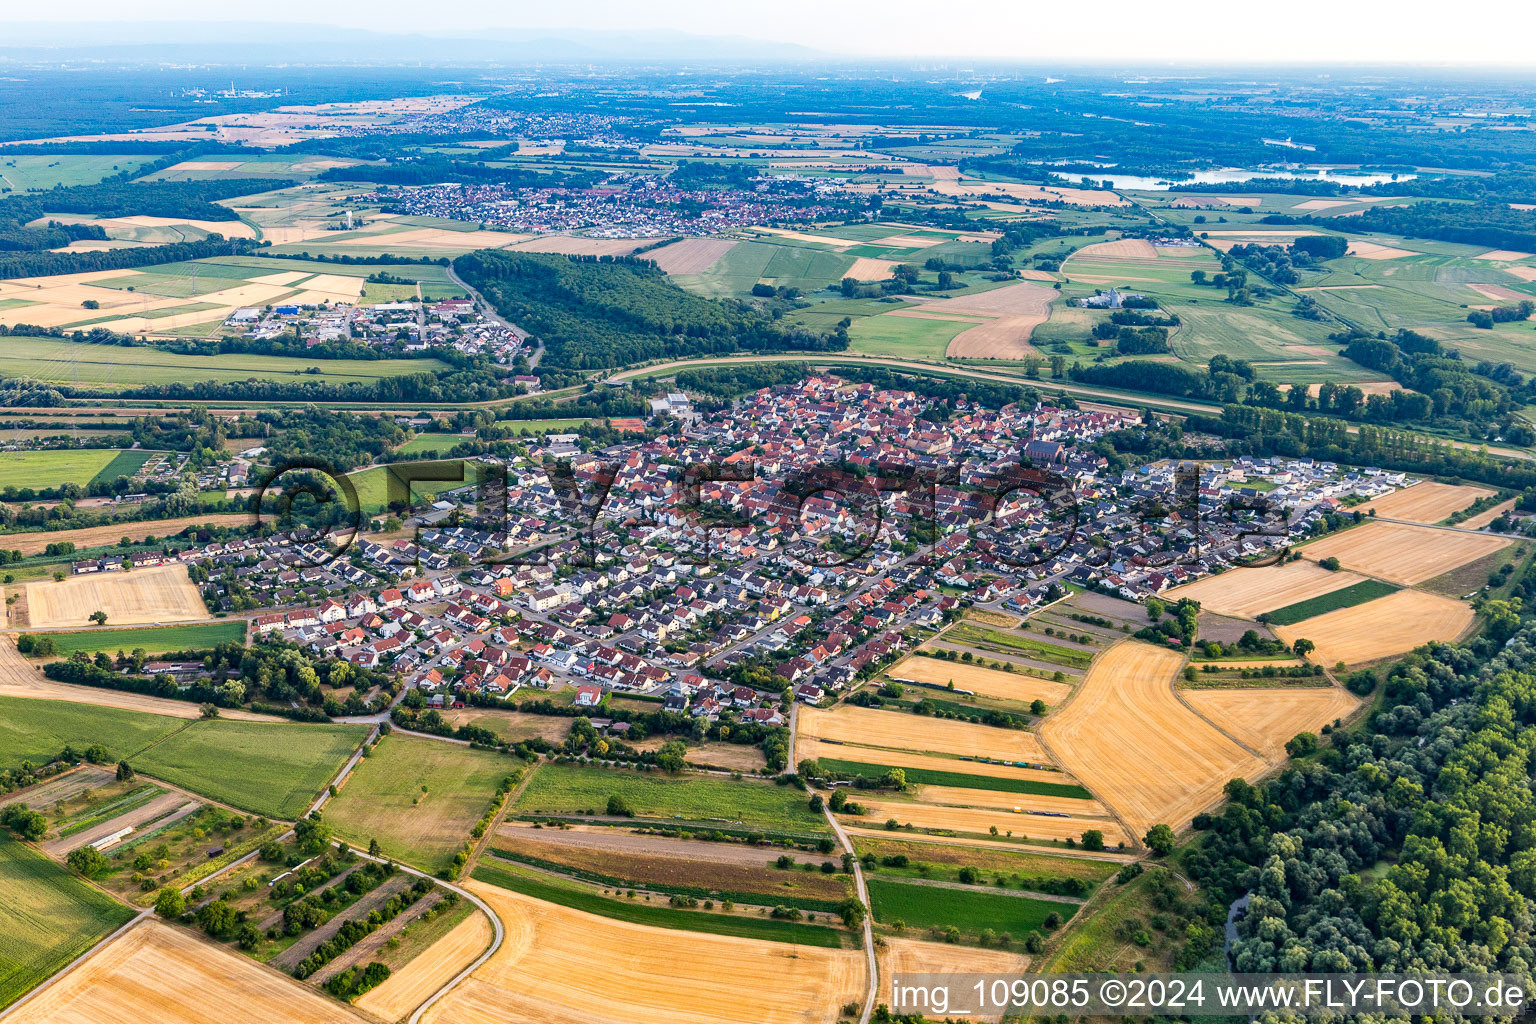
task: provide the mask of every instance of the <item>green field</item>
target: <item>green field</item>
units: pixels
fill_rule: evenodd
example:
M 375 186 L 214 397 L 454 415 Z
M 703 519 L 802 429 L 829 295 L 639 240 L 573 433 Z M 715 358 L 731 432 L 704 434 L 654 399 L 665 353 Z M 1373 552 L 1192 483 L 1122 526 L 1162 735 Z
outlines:
M 985 929 L 1008 934 L 1018 941 L 1030 931 L 1039 928 L 1047 915 L 1055 911 L 1064 921 L 1077 910 L 1074 904 L 990 891 L 985 888 L 959 889 L 948 886 L 926 885 L 871 878 L 867 882 L 875 920 L 887 926 L 899 920 L 911 928 L 942 928 L 954 926 L 967 936 L 973 936 Z
M 1005 653 L 1010 651 L 1070 667 L 1086 667 L 1093 656 L 1090 652 L 1067 648 L 1014 633 L 984 627 L 967 622 L 963 622 L 938 637 L 941 642 L 962 644 Z
M 1366 579 L 1356 584 L 1289 605 L 1267 613 L 1268 624 L 1283 626 L 1291 625 L 1324 613 L 1365 603 L 1396 592 L 1398 587 L 1373 579 Z
M 849 351 L 854 353 L 912 359 L 943 359 L 949 341 L 963 331 L 978 325 L 965 321 L 936 320 L 912 317 L 872 316 L 855 320 L 848 330 L 850 340 Z
M 58 186 L 70 187 L 96 183 L 121 171 L 137 169 L 155 158 L 144 155 L 69 154 L 47 155 L 0 154 L 0 190 L 23 192 L 32 189 L 51 189 Z
M 326 787 L 370 730 L 364 725 L 290 723 L 261 723 L 215 719 L 198 721 L 132 760 L 134 769 L 243 810 L 274 818 L 291 820 L 304 814 L 315 797 Z
M 181 651 L 210 649 L 220 643 L 244 641 L 246 625 L 243 619 L 191 625 L 104 630 L 86 630 L 51 634 L 58 654 L 65 657 L 78 651 L 89 653 L 104 652 L 115 655 L 117 651 L 131 652 L 139 648 L 152 655 Z
M 74 876 L 63 867 L 0 832 L 0 891 L 6 895 L 0 902 L 0 1009 L 11 1004 L 75 959 L 134 916 L 134 911 Z
M 107 391 L 140 385 L 203 382 L 235 383 L 254 378 L 285 383 L 370 384 L 383 378 L 419 373 L 438 373 L 448 370 L 447 364 L 433 358 L 364 360 L 328 359 L 243 354 L 189 355 L 151 348 L 82 343 L 60 340 L 11 337 L 0 348 L 0 377 L 27 377 L 46 382 L 95 386 Z M 11 476 L 9 452 L 4 472 Z
M 125 474 L 116 469 L 107 475 L 109 467 L 126 466 L 136 459 L 139 467 L 149 458 L 150 453 L 121 451 L 116 449 L 54 449 L 49 450 L 5 452 L 0 458 L 0 488 L 11 487 L 52 488 L 71 483 L 84 487 L 100 476 L 109 479 Z M 7 339 L 6 345 L 0 348 L 0 363 L 4 362 L 7 352 L 12 346 L 12 339 Z
M 67 744 L 81 751 L 94 744 L 104 745 L 115 760 L 125 758 L 142 750 L 185 725 L 184 720 L 157 715 L 78 703 L 22 698 L 0 697 L 0 769 L 15 769 L 25 761 L 40 765 L 52 760 Z
M 564 764 L 546 764 L 539 768 L 515 805 L 514 812 L 522 815 L 603 814 L 610 796 L 620 795 L 638 818 L 673 818 L 704 823 L 737 824 L 770 831 L 820 833 L 828 829 L 823 817 L 809 809 L 806 796 L 799 789 L 725 777 L 696 775 L 676 776 Z
M 324 814 L 338 836 L 365 847 L 376 838 L 387 855 L 433 873 L 447 867 L 487 808 L 500 782 L 518 770 L 519 762 L 501 754 L 433 740 L 404 736 L 388 736 L 359 763 L 336 798 L 327 804 Z
M 582 886 L 509 864 L 482 864 L 471 873 L 475 880 L 583 912 L 632 923 L 680 930 L 833 948 L 844 947 L 844 933 L 829 927 L 743 915 L 727 915 L 626 900 L 608 899 Z
M 762 281 L 778 286 L 794 287 L 808 293 L 838 283 L 854 263 L 853 257 L 799 243 L 781 244 L 764 241 L 744 241 L 734 247 L 701 274 L 672 275 L 671 280 L 683 288 L 712 297 L 747 297 L 755 283 Z
M 480 479 L 477 464 L 462 463 L 457 460 L 446 460 L 441 464 L 445 471 L 457 467 L 462 467 L 457 478 L 445 481 L 421 479 L 412 479 L 409 472 L 398 467 L 422 465 L 422 463 L 399 463 L 373 467 L 349 474 L 348 478 L 356 489 L 360 508 L 366 514 L 375 514 L 388 507 L 391 493 L 391 479 L 395 481 L 395 494 L 409 493 L 409 503 L 419 503 L 439 493 L 474 484 Z
M 965 773 L 902 767 L 908 784 L 932 785 L 1037 795 L 1045 795 L 1076 799 L 1091 799 L 1091 794 L 1079 785 L 1042 782 L 1033 780 L 976 775 Z M 890 767 L 822 757 L 819 761 L 827 770 L 878 779 L 888 771 Z M 962 767 L 965 762 L 955 762 Z

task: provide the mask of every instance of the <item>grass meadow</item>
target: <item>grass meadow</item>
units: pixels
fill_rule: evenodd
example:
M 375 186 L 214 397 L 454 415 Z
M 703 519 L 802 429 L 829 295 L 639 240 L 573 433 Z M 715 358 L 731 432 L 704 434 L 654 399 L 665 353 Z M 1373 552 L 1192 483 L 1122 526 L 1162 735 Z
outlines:
M 984 930 L 1008 934 L 1015 940 L 1021 940 L 1029 931 L 1040 928 L 1047 915 L 1054 912 L 1064 920 L 1072 915 L 1077 905 L 1058 901 L 1047 901 L 985 888 L 959 889 L 946 885 L 929 885 L 871 877 L 867 882 L 875 920 L 888 926 L 900 920 L 909 928 L 957 928 L 966 938 L 973 938 Z
M 735 824 L 767 831 L 822 833 L 828 828 L 822 816 L 809 810 L 806 797 L 799 789 L 725 777 L 696 775 L 680 776 L 564 764 L 540 765 L 513 809 L 519 815 L 603 815 L 611 795 L 623 798 L 637 818 L 676 819 L 705 823 Z
M 378 744 L 354 769 L 337 797 L 326 806 L 325 816 L 339 837 L 364 847 L 376 838 L 387 855 L 432 873 L 447 867 L 487 808 L 499 784 L 518 770 L 519 762 L 498 753 L 409 736 L 391 735 Z

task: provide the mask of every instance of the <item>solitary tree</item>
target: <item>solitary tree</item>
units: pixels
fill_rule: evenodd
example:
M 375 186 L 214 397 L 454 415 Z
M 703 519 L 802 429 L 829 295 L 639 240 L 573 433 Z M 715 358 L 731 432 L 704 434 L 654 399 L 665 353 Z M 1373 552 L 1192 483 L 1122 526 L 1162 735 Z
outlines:
M 1144 836 L 1144 843 L 1155 856 L 1165 856 L 1173 850 L 1175 843 L 1174 831 L 1166 824 L 1154 824 Z
M 157 896 L 155 903 L 155 910 L 162 918 L 171 919 L 179 918 L 185 911 L 185 899 L 179 890 L 172 886 L 168 886 L 161 889 Z

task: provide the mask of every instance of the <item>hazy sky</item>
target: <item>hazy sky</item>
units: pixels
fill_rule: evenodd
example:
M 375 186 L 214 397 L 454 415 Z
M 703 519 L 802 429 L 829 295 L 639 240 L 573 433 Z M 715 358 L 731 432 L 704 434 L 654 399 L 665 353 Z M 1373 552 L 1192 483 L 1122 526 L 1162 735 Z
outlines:
M 704 35 L 733 35 L 799 43 L 837 54 L 939 58 L 1090 59 L 1223 62 L 1502 63 L 1532 67 L 1536 6 L 1528 0 L 1462 0 L 1452 3 L 1315 0 L 1220 5 L 1118 0 L 1070 3 L 1031 0 L 971 0 L 961 3 L 908 0 L 588 0 L 558 3 L 523 0 L 463 0 L 429 5 L 416 0 L 265 0 L 258 4 L 217 0 L 194 6 L 182 0 L 72 0 L 70 4 L 28 5 L 9 0 L 6 21 L 253 20 L 359 26 L 384 31 L 472 32 L 483 28 L 636 30 L 665 29 Z

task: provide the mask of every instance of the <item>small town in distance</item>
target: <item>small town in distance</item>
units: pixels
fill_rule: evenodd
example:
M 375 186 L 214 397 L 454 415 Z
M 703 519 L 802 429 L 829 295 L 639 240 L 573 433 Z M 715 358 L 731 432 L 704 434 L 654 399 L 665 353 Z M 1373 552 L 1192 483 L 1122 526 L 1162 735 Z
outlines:
M 1146 28 L 1160 64 L 1107 38 L 1092 54 L 1061 15 L 983 4 L 992 40 L 942 24 L 914 37 L 791 1 L 771 27 L 690 2 L 543 21 L 466 0 L 409 29 L 395 0 L 329 0 L 299 19 L 165 20 L 142 5 L 19 22 L 0 54 L 0 347 L 0 1024 L 447 1024 L 921 1024 L 963 1018 L 1090 1020 L 1090 1004 L 936 1009 L 939 977 L 1027 992 L 1071 976 L 1499 976 L 1512 992 L 1536 992 L 1536 878 L 1526 861 L 1536 827 L 1525 736 L 1536 694 L 1536 80 L 1495 42 L 1446 28 L 1429 62 L 1423 25 L 1372 34 L 1367 54 L 1259 53 L 1241 33 Z

